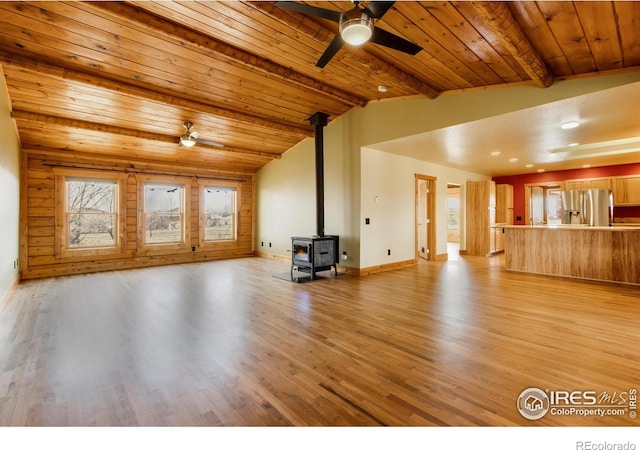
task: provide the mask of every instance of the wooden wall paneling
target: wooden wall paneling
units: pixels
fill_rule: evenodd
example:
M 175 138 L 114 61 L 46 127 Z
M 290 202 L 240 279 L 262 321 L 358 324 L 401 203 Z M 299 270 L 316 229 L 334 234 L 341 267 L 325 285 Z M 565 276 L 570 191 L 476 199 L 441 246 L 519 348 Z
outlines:
M 190 246 L 197 251 L 199 250 L 202 240 L 200 236 L 203 231 L 201 220 L 203 208 L 204 204 L 198 179 L 192 177 L 190 186 L 191 198 L 191 205 L 193 205 L 190 212 L 191 214 L 191 233 Z
M 48 151 L 41 153 L 30 151 L 23 152 L 25 161 L 23 183 L 25 187 L 22 192 L 24 208 L 23 214 L 26 219 L 21 226 L 24 237 L 21 255 L 23 279 L 112 270 L 247 256 L 253 255 L 253 225 L 254 185 L 252 176 L 220 172 L 185 166 L 172 168 L 150 161 L 144 165 L 133 165 L 122 161 L 105 158 L 92 160 L 65 152 Z M 231 178 L 240 181 L 239 229 L 237 240 L 192 252 L 191 247 L 198 244 L 197 231 L 197 217 L 199 213 L 199 189 L 192 189 L 185 214 L 195 222 L 189 230 L 191 238 L 183 248 L 178 250 L 162 251 L 156 254 L 140 250 L 139 208 L 139 181 L 146 177 L 179 180 L 185 180 L 188 187 L 197 186 L 197 180 L 203 177 L 215 181 Z M 103 255 L 93 255 L 77 257 L 61 257 L 55 253 L 56 240 L 55 229 L 56 201 L 51 194 L 55 189 L 54 168 L 66 166 L 80 170 L 107 171 L 124 176 L 124 229 L 125 247 L 123 253 L 117 256 Z M 29 188 L 32 179 L 34 186 Z
M 30 246 L 28 240 L 28 221 L 29 217 L 28 198 L 28 189 L 30 178 L 28 169 L 28 155 L 23 152 L 20 156 L 20 183 L 19 228 L 19 269 L 20 277 L 22 277 L 24 272 L 28 267 L 28 259 Z M 52 216 L 44 216 L 49 218 Z

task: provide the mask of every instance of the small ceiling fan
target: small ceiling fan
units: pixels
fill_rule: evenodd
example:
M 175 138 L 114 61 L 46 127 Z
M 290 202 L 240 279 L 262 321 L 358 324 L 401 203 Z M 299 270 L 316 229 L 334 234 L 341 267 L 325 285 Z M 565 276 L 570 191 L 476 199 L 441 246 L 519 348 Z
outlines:
M 188 148 L 193 147 L 197 143 L 217 147 L 224 147 L 224 144 L 199 138 L 200 134 L 199 132 L 192 130 L 193 124 L 190 122 L 185 122 L 183 125 L 186 131 L 184 135 L 180 136 L 179 140 L 179 144 Z
M 396 1 L 371 1 L 366 7 L 361 7 L 358 1 L 354 1 L 355 7 L 349 11 L 343 12 L 331 10 L 289 1 L 277 1 L 274 6 L 321 18 L 339 23 L 340 34 L 335 37 L 318 61 L 315 66 L 323 68 L 342 47 L 345 43 L 355 46 L 361 45 L 368 41 L 409 54 L 414 55 L 421 51 L 421 47 L 403 38 L 379 28 L 374 25 L 374 21 L 381 18 L 393 5 Z

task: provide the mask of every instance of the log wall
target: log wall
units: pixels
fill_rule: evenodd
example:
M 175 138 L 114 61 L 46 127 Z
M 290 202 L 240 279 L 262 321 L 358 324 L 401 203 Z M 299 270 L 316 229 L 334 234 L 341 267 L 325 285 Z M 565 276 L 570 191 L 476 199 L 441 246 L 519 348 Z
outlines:
M 180 166 L 154 163 L 126 162 L 68 152 L 23 150 L 21 173 L 21 212 L 20 247 L 21 277 L 25 279 L 105 271 L 249 256 L 253 255 L 254 211 L 254 175 L 249 173 L 219 171 L 203 167 Z M 92 255 L 64 256 L 56 253 L 56 201 L 55 168 L 109 171 L 126 175 L 126 203 L 123 207 L 125 215 L 124 251 L 117 255 Z M 191 186 L 189 206 L 190 230 L 188 239 L 189 245 L 181 249 L 151 251 L 139 242 L 142 235 L 139 231 L 139 214 L 141 210 L 138 179 L 151 175 L 184 177 Z M 200 180 L 209 179 L 213 183 L 234 181 L 239 182 L 238 226 L 237 241 L 210 242 L 201 246 L 199 228 Z

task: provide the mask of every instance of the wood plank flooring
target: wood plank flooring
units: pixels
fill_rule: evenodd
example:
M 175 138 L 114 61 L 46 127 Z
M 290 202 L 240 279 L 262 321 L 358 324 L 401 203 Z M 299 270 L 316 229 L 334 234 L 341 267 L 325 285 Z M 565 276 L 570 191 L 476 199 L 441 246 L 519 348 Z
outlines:
M 365 277 L 343 276 L 296 284 L 272 276 L 290 270 L 287 263 L 265 258 L 249 258 L 29 281 L 22 284 L 0 309 L 0 426 L 224 426 L 354 425 L 381 426 L 639 425 L 638 420 L 625 416 L 589 417 L 548 415 L 534 422 L 521 416 L 515 405 L 524 388 L 621 392 L 640 388 L 640 291 L 635 287 L 505 272 L 501 258 L 463 257 L 443 262 L 432 262 Z

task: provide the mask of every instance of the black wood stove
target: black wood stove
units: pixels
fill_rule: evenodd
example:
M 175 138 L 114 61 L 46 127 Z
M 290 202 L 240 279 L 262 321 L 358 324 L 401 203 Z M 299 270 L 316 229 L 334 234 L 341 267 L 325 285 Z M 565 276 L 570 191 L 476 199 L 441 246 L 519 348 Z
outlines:
M 292 251 L 291 276 L 293 280 L 294 269 L 300 271 L 309 273 L 313 281 L 317 272 L 326 271 L 333 268 L 337 277 L 337 266 L 339 255 L 339 236 L 324 236 L 324 190 L 323 127 L 327 125 L 328 114 L 317 112 L 308 119 L 315 130 L 315 167 L 317 235 L 310 237 L 292 237 Z
M 293 269 L 310 274 L 313 281 L 316 273 L 333 269 L 337 277 L 337 266 L 339 247 L 339 236 L 317 236 L 315 237 L 292 237 L 292 256 L 291 275 L 293 279 Z

